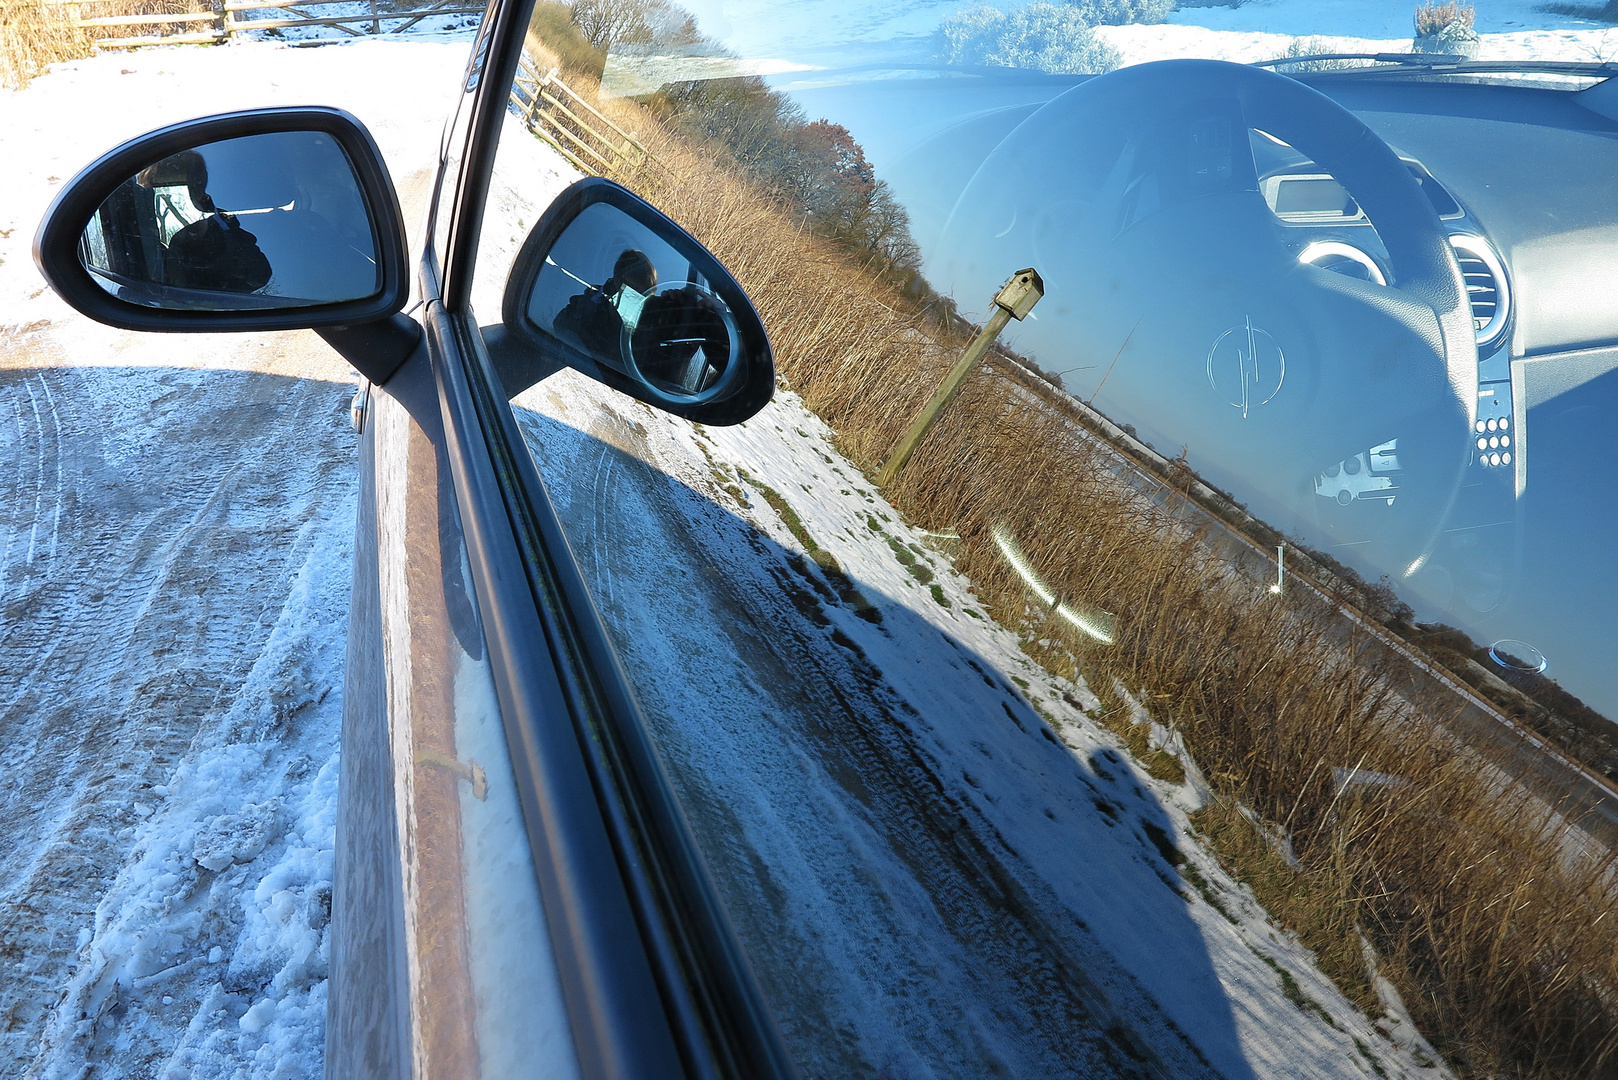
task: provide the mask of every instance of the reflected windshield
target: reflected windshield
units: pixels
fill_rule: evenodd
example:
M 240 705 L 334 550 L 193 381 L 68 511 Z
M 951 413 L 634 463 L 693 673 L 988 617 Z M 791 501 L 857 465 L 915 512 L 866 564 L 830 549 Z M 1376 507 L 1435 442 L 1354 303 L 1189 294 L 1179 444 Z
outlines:
M 868 9 L 851 18 L 834 4 L 800 3 L 757 19 L 734 3 L 698 16 L 733 55 L 719 60 L 693 48 L 626 47 L 609 52 L 603 85 L 634 97 L 656 90 L 695 111 L 712 108 L 706 65 L 724 63 L 848 135 L 905 219 L 919 278 L 975 322 L 1006 272 L 1030 264 L 1047 277 L 1050 298 L 1034 319 L 1011 326 L 1001 341 L 1166 461 L 1182 456 L 1197 475 L 1317 559 L 1329 576 L 1345 571 L 1388 597 L 1388 612 L 1409 625 L 1458 629 L 1490 676 L 1517 676 L 1487 656 L 1497 640 L 1529 642 L 1547 664 L 1531 695 L 1573 695 L 1566 708 L 1618 717 L 1618 688 L 1605 659 L 1618 650 L 1618 621 L 1601 613 L 1618 580 L 1587 548 L 1618 535 L 1599 492 L 1612 488 L 1604 439 L 1576 439 L 1577 417 L 1600 415 L 1618 352 L 1618 307 L 1582 284 L 1618 269 L 1618 213 L 1607 180 L 1618 168 L 1618 143 L 1595 85 L 1604 74 L 1591 47 L 1606 31 L 1571 22 L 1536 34 L 1534 12 L 1502 13 L 1459 55 L 1521 70 L 1446 80 L 1422 65 L 1432 43 L 1411 37 L 1408 12 L 1370 13 L 1334 37 L 1330 18 L 1290 8 L 1062 5 L 1037 28 L 1038 4 L 995 17 L 991 8 L 946 4 Z M 1181 56 L 1269 62 L 1344 106 L 1390 146 L 1434 212 L 1422 228 L 1453 243 L 1475 341 L 1422 351 L 1413 338 L 1434 335 L 1430 303 L 1390 312 L 1443 269 L 1393 265 L 1416 231 L 1394 206 L 1378 221 L 1307 147 L 1310 117 L 1298 115 L 1292 141 L 1269 129 L 1290 121 L 1268 102 L 1244 98 L 1245 116 L 1222 115 L 1198 81 L 1168 76 L 1145 90 L 1083 88 L 1093 74 Z M 1395 178 L 1365 176 L 1373 201 Z M 1066 45 L 1036 48 L 1060 26 Z

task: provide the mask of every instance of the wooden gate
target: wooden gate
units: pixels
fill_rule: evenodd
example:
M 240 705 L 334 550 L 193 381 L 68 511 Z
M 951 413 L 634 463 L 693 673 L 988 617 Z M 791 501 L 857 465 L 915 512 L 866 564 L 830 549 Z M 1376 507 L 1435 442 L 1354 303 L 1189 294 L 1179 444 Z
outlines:
M 227 1 L 223 6 L 226 36 L 242 31 L 313 25 L 330 26 L 355 36 L 403 32 L 429 16 L 483 14 L 484 6 L 467 6 L 466 0 L 445 0 L 404 11 L 389 10 L 390 5 L 379 6 L 377 0 L 369 0 L 369 15 L 321 16 L 310 14 L 308 10 L 331 6 L 333 0 L 281 0 L 265 3 L 260 0 L 232 3 Z M 234 17 L 244 13 L 270 9 L 283 10 L 289 17 L 237 21 Z M 398 25 L 390 25 L 384 30 L 383 23 L 405 20 Z M 356 29 L 354 24 L 369 24 L 367 28 Z
M 68 6 L 75 26 L 101 32 L 109 28 L 148 28 L 149 34 L 129 37 L 97 37 L 98 48 L 127 48 L 148 45 L 220 42 L 241 32 L 307 26 L 327 26 L 355 36 L 406 31 L 425 18 L 450 15 L 482 15 L 486 7 L 471 5 L 470 0 L 443 0 L 397 10 L 392 0 L 369 0 L 369 13 L 320 14 L 320 9 L 331 9 L 339 3 L 350 9 L 352 0 L 204 0 L 207 10 L 163 12 L 147 14 L 97 16 L 93 12 L 102 5 L 128 0 L 70 0 Z M 249 12 L 280 10 L 282 17 L 243 18 Z
M 645 149 L 635 133 L 626 132 L 596 109 L 563 82 L 555 68 L 542 75 L 531 64 L 524 54 L 512 87 L 511 100 L 521 111 L 528 128 L 585 173 L 622 180 L 648 163 L 662 167 L 663 163 Z

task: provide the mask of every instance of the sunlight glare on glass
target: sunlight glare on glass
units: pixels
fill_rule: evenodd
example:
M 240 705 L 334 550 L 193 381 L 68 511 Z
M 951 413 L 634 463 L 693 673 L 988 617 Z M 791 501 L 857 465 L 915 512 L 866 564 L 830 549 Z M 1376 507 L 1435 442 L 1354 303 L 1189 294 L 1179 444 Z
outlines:
M 1041 602 L 1089 637 L 1108 645 L 1115 644 L 1116 618 L 1113 614 L 1094 608 L 1075 608 L 1057 596 L 1036 573 L 1018 546 L 1009 530 L 1003 525 L 997 524 L 990 533 L 1008 563 Z

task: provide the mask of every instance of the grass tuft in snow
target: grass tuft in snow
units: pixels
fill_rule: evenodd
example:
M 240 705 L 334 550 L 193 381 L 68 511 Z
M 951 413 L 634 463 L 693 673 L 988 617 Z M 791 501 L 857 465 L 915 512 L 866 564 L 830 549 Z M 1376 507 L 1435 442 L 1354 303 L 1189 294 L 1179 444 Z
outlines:
M 1120 737 L 1132 755 L 1153 778 L 1178 785 L 1186 781 L 1185 769 L 1177 757 L 1152 742 L 1152 722 L 1142 714 L 1137 715 L 1138 706 L 1130 702 L 1120 700 L 1119 695 L 1098 684 L 1097 691 L 1103 702 L 1103 709 L 1096 715 L 1103 725 Z
M 801 518 L 788 501 L 778 491 L 738 468 L 739 475 L 763 497 L 807 554 L 821 570 L 841 601 L 850 607 L 858 617 L 879 625 L 882 620 L 881 612 L 854 584 L 841 567 L 832 553 L 822 547 L 804 525 Z
M 1418 36 L 1437 35 L 1453 25 L 1469 30 L 1473 28 L 1475 17 L 1475 8 L 1470 4 L 1459 3 L 1454 0 L 1447 0 L 1442 3 L 1424 3 L 1417 6 L 1413 18 L 1415 31 Z
M 1312 1013 L 1329 1026 L 1338 1028 L 1338 1024 L 1320 1004 L 1303 992 L 1294 975 L 1266 953 L 1250 946 L 1252 952 L 1277 975 L 1280 982 L 1283 995 L 1302 1011 Z
M 1206 838 L 1233 876 L 1251 889 L 1256 900 L 1282 925 L 1293 929 L 1315 951 L 1322 967 L 1350 1000 L 1373 1015 L 1379 1010 L 1379 1002 L 1366 974 L 1362 951 L 1352 924 L 1345 924 L 1338 867 L 1328 867 L 1312 872 L 1294 868 L 1276 846 L 1274 838 L 1263 831 L 1230 799 L 1221 799 L 1192 815 L 1193 826 Z

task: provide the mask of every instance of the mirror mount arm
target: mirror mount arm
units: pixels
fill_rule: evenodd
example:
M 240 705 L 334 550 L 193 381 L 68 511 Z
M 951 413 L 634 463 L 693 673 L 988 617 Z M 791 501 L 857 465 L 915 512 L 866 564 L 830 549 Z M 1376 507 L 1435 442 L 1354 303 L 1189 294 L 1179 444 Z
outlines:
M 389 317 L 355 325 L 317 328 L 315 332 L 373 385 L 382 385 L 402 366 L 415 350 L 422 337 L 422 329 L 416 321 L 401 313 L 395 313 Z
M 566 361 L 552 357 L 500 324 L 480 327 L 480 334 L 507 399 L 513 398 L 530 387 L 569 366 Z

